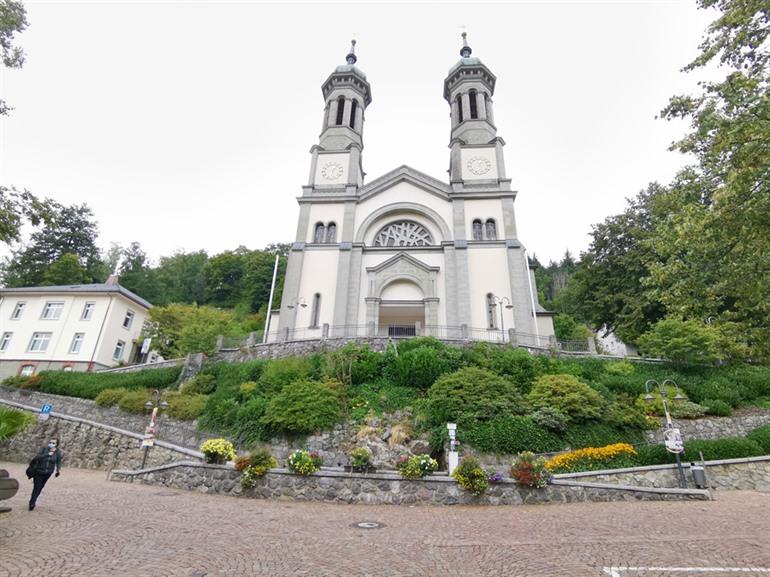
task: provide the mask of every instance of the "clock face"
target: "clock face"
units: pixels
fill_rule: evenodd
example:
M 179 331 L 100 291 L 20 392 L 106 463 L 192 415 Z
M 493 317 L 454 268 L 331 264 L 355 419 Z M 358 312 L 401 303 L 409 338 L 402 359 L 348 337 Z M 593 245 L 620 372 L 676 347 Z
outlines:
M 336 162 L 328 162 L 321 168 L 321 175 L 324 179 L 329 180 L 336 180 L 342 176 L 343 172 L 343 167 L 340 163 Z
M 483 175 L 489 172 L 491 168 L 491 163 L 489 159 L 482 157 L 477 156 L 469 159 L 467 163 L 467 167 L 470 172 L 476 175 Z

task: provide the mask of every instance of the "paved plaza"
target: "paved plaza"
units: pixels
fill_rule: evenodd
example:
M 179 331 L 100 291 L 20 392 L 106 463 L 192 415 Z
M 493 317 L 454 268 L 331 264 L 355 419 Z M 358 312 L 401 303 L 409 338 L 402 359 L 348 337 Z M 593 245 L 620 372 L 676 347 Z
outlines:
M 185 492 L 161 487 L 106 482 L 106 473 L 65 468 L 60 479 L 51 479 L 33 512 L 26 510 L 31 484 L 23 475 L 24 465 L 0 463 L 22 482 L 22 490 L 8 502 L 14 511 L 0 515 L 0 577 L 218 577 L 287 576 L 460 577 L 494 576 L 557 577 L 723 577 L 731 575 L 770 575 L 770 494 L 743 492 L 721 493 L 715 502 L 638 502 L 496 507 L 365 506 L 255 500 Z M 354 528 L 357 522 L 379 523 L 379 528 Z

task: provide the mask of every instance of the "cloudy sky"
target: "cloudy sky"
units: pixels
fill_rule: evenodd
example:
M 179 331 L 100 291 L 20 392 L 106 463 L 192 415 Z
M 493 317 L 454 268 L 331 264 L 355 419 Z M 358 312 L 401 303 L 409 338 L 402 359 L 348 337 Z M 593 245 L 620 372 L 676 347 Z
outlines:
M 403 163 L 444 180 L 448 166 L 449 107 L 442 97 L 442 79 L 459 57 L 461 27 L 465 25 L 473 51 L 496 75 L 495 113 L 499 134 L 506 142 L 506 161 L 517 197 L 517 216 L 521 241 L 543 261 L 587 248 L 591 224 L 623 209 L 626 200 L 652 180 L 667 182 L 686 159 L 666 149 L 688 127 L 654 118 L 674 93 L 694 91 L 697 77 L 679 72 L 696 54 L 700 38 L 714 14 L 696 10 L 695 1 L 595 2 L 266 3 L 251 1 L 26 1 L 30 28 L 17 40 L 28 54 L 24 69 L 0 72 L 0 93 L 16 110 L 0 122 L 0 181 L 67 203 L 88 203 L 100 223 L 102 245 L 139 241 L 151 257 L 204 248 L 211 253 L 243 245 L 252 248 L 293 240 L 298 210 L 295 199 L 308 177 L 311 145 L 318 141 L 323 104 L 320 85 L 347 53 L 351 34 L 358 38 L 358 64 L 372 84 L 373 102 L 366 111 L 364 165 L 369 181 Z

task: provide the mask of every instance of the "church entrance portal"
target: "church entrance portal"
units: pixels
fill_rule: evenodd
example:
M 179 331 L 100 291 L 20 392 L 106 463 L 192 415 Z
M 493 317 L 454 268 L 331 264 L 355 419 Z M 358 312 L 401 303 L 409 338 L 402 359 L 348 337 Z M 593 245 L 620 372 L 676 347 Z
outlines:
M 422 300 L 410 302 L 395 302 L 381 301 L 379 309 L 378 334 L 382 336 L 399 337 L 410 337 L 420 334 L 421 328 L 425 326 L 425 306 Z

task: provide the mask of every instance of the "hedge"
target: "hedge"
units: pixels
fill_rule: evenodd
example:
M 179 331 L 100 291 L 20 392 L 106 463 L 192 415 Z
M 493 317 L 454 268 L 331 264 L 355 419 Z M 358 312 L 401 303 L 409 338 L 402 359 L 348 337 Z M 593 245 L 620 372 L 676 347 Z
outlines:
M 182 367 L 170 367 L 172 368 L 150 369 L 128 373 L 119 373 L 44 371 L 40 373 L 40 383 L 37 389 L 43 392 L 82 398 L 93 399 L 102 391 L 106 389 L 124 388 L 129 389 L 157 389 L 166 388 L 176 383 Z

